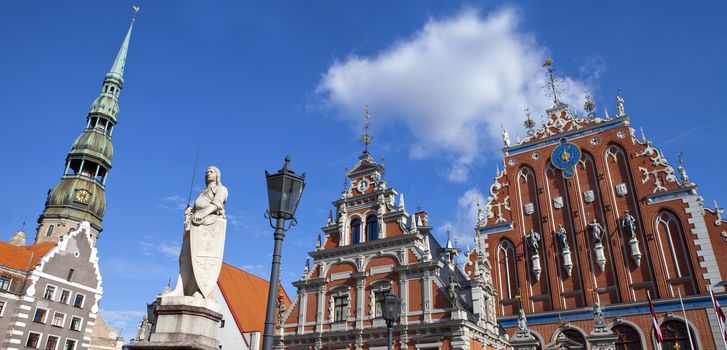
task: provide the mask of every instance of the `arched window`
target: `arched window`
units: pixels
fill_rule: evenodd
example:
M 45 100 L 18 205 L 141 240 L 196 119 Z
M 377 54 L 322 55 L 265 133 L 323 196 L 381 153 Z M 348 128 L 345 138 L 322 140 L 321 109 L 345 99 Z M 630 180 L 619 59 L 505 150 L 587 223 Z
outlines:
M 507 239 L 502 239 L 497 249 L 499 290 L 500 296 L 504 299 L 514 299 L 518 291 L 518 284 L 515 249 L 513 243 Z
M 378 237 L 378 221 L 376 215 L 372 215 L 367 217 L 366 222 L 366 227 L 367 241 L 372 241 L 377 239 Z
M 677 343 L 680 345 L 681 349 L 690 349 L 689 344 L 689 336 L 687 333 L 687 329 L 683 320 L 669 320 L 662 323 L 660 327 L 662 331 L 663 336 L 662 349 L 674 349 Z M 690 329 L 692 341 L 692 349 L 697 350 L 699 349 L 695 341 L 696 337 L 694 331 Z
M 656 227 L 659 238 L 659 242 L 662 246 L 662 250 L 666 256 L 664 257 L 667 262 L 667 266 L 668 278 L 688 278 L 692 276 L 689 258 L 690 256 L 685 241 L 681 223 L 676 215 L 669 211 L 664 210 L 659 212 L 656 218 Z
M 572 342 L 576 343 L 574 347 L 581 346 L 580 349 L 587 349 L 587 343 L 585 338 L 583 334 L 579 331 L 575 329 L 570 328 L 562 330 L 562 334 Z
M 360 242 L 361 234 L 361 220 L 357 219 L 355 219 L 351 221 L 351 244 L 356 244 Z
M 46 232 L 46 236 L 49 237 L 52 235 L 54 227 L 53 225 L 50 225 L 47 230 Z
M 616 350 L 642 350 L 643 346 L 641 342 L 641 339 L 637 331 L 633 327 L 624 324 L 620 324 L 613 327 L 612 330 L 618 337 L 615 343 L 616 347 Z

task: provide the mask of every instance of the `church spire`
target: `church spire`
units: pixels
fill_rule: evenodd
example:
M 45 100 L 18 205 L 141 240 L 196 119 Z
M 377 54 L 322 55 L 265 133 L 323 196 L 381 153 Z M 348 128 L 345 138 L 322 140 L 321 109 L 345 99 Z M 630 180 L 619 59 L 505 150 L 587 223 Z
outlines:
M 110 169 L 113 150 L 111 139 L 119 111 L 118 99 L 123 85 L 124 70 L 132 29 L 136 18 L 132 18 L 132 22 L 109 72 L 105 75 L 99 95 L 92 104 L 86 118 L 86 125 L 83 131 L 74 142 L 66 158 L 65 170 L 59 182 L 49 191 L 44 210 L 38 220 L 38 226 L 36 234 L 36 243 L 57 241 L 70 230 L 76 228 L 81 221 L 88 221 L 92 229 L 92 236 L 94 241 L 102 230 L 101 223 L 106 208 L 105 187 L 107 175 Z M 138 13 L 138 7 L 134 6 L 134 11 Z
M 135 16 L 130 25 L 124 40 L 121 46 L 110 70 L 105 77 L 108 79 L 117 79 L 123 85 L 123 81 L 124 69 L 131 35 L 135 21 Z M 138 12 L 138 7 L 134 7 L 135 12 Z

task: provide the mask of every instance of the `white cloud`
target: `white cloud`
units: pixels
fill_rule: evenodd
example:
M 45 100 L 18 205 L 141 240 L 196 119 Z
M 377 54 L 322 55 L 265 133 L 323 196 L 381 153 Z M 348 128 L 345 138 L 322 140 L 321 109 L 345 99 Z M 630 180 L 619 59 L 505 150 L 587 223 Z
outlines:
M 158 207 L 166 210 L 175 211 L 184 210 L 187 205 L 187 200 L 179 194 L 175 194 L 173 195 L 167 196 L 160 198 L 161 203 L 156 203 Z
M 131 310 L 104 310 L 100 310 L 100 315 L 106 322 L 109 326 L 118 330 L 124 330 L 126 339 L 129 339 L 135 335 L 135 333 L 130 333 L 146 313 L 141 311 Z
M 447 177 L 453 181 L 465 181 L 473 164 L 485 155 L 484 149 L 498 150 L 501 145 L 501 125 L 509 129 L 514 140 L 520 130 L 526 106 L 536 115 L 553 105 L 545 96 L 546 74 L 541 66 L 546 56 L 546 48 L 537 44 L 532 36 L 518 28 L 518 13 L 506 8 L 483 17 L 477 11 L 469 9 L 451 18 L 429 20 L 423 28 L 408 39 L 396 43 L 373 56 L 351 56 L 341 61 L 334 62 L 324 74 L 316 90 L 326 107 L 338 110 L 342 116 L 360 124 L 362 105 L 369 103 L 374 127 L 392 122 L 403 122 L 415 138 L 409 146 L 412 158 L 443 156 L 450 162 Z M 579 106 L 586 89 L 583 83 L 566 77 L 562 79 L 561 100 Z
M 181 245 L 177 242 L 163 243 L 152 243 L 143 241 L 139 241 L 138 243 L 142 251 L 146 255 L 157 255 L 158 252 L 171 258 L 178 258 L 181 250 Z
M 478 209 L 477 204 L 484 206 L 486 202 L 482 193 L 475 188 L 471 188 L 466 191 L 458 198 L 455 216 L 453 220 L 445 222 L 437 230 L 444 233 L 449 228 L 451 232 L 453 241 L 456 237 L 460 248 L 466 248 L 468 244 L 471 248 L 474 244 L 474 231 L 477 221 Z

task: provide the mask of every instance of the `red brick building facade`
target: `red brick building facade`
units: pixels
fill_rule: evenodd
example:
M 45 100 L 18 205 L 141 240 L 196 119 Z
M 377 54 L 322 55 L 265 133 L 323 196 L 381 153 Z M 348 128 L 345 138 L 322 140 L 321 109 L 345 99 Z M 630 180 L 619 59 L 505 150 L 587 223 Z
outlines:
M 315 251 L 309 253 L 313 260 L 312 265 L 307 264 L 300 280 L 294 283 L 297 295 L 278 330 L 278 347 L 288 349 L 361 349 L 372 350 L 385 349 L 387 344 L 387 329 L 382 314 L 384 296 L 391 290 L 402 301 L 401 316 L 394 328 L 394 349 L 470 349 L 475 350 L 508 348 L 504 332 L 498 327 L 495 312 L 496 303 L 488 265 L 482 259 L 477 267 L 477 279 L 468 280 L 456 266 L 454 258 L 458 251 L 448 241 L 443 248 L 430 233 L 429 218 L 425 212 L 410 214 L 406 209 L 403 196 L 387 186 L 383 178 L 383 168 L 365 150 L 355 167 L 347 173 L 351 184 L 333 204 L 337 212 L 329 214 L 328 222 L 322 229 L 326 239 L 319 239 Z
M 575 117 L 562 102 L 547 111 L 547 121 L 537 129 L 530 118 L 528 137 L 512 144 L 504 131 L 504 167 L 496 176 L 489 192 L 488 203 L 480 217 L 477 238 L 481 253 L 492 267 L 492 279 L 498 302 L 496 308 L 498 319 L 512 337 L 518 329 L 518 314 L 521 308 L 527 318 L 526 329 L 536 341 L 523 349 L 581 348 L 586 349 L 656 349 L 646 293 L 652 297 L 665 339 L 662 349 L 673 349 L 678 342 L 682 349 L 690 349 L 678 295 L 683 297 L 695 349 L 724 349 L 709 293 L 710 287 L 727 278 L 727 222 L 721 219 L 721 208 L 707 209 L 681 164 L 675 168 L 641 131 L 639 136 L 630 125 L 630 117 L 624 113 L 623 99 L 617 97 L 617 117 Z M 612 344 L 594 346 L 594 303 L 599 303 L 605 319 L 601 330 L 613 336 Z M 477 260 L 477 251 L 469 254 L 471 261 Z

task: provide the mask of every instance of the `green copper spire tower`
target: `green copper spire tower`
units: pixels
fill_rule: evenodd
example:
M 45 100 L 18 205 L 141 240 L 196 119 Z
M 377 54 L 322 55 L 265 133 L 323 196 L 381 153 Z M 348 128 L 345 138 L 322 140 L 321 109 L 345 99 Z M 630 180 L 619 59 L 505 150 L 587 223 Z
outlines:
M 74 142 L 66 158 L 65 170 L 62 177 L 55 187 L 49 191 L 44 210 L 38 220 L 39 225 L 36 234 L 36 243 L 52 241 L 57 241 L 71 229 L 75 228 L 81 221 L 89 221 L 93 231 L 94 242 L 102 230 L 101 222 L 106 208 L 105 185 L 110 168 L 113 151 L 111 139 L 119 111 L 118 99 L 124 82 L 123 77 L 129 43 L 134 23 L 133 19 L 110 71 L 106 74 L 100 93 L 93 103 L 88 114 L 85 129 Z

